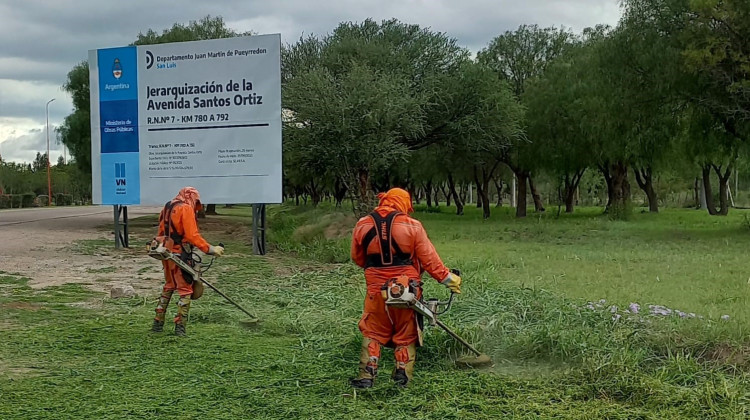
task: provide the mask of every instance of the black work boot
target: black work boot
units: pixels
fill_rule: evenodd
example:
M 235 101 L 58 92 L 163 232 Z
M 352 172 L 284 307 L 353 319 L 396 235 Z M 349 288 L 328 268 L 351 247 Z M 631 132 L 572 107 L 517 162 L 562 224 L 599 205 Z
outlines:
M 186 330 L 185 325 L 180 323 L 176 323 L 175 326 L 175 336 L 186 336 Z
M 371 388 L 373 385 L 373 380 L 368 378 L 362 378 L 358 379 L 351 379 L 350 382 L 351 386 L 355 388 L 362 389 Z
M 154 319 L 151 332 L 159 333 L 163 331 L 164 325 L 164 321 L 161 321 Z
M 409 379 L 406 373 L 406 370 L 402 368 L 397 368 L 393 374 L 392 378 L 396 384 L 400 386 L 401 387 L 406 387 L 409 381 Z

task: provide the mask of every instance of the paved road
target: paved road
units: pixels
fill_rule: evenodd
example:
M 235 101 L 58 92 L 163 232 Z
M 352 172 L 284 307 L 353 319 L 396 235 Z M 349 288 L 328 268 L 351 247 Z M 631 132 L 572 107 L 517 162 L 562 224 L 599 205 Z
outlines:
M 114 220 L 113 208 L 110 206 L 87 206 L 85 207 L 66 207 L 36 208 L 9 210 L 4 210 L 0 211 L 0 227 L 13 225 L 26 224 L 45 225 L 59 227 L 60 225 L 75 226 L 92 226 L 94 227 Z M 144 215 L 153 214 L 160 210 L 156 207 L 128 207 L 129 217 L 136 217 Z M 73 219 L 65 222 L 59 221 L 62 219 Z
M 84 207 L 35 208 L 29 209 L 5 210 L 0 211 L 0 256 L 11 254 L 25 248 L 33 248 L 49 244 L 54 236 L 54 242 L 71 243 L 77 239 L 97 234 L 97 228 L 108 223 L 113 223 L 114 217 L 112 206 L 88 206 Z M 130 218 L 156 213 L 160 212 L 160 207 L 128 207 Z

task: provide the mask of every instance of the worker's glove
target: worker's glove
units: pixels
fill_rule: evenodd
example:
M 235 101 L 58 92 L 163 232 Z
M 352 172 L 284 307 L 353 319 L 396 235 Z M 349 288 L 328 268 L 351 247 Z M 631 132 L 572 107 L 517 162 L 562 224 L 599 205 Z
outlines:
M 209 248 L 208 254 L 220 257 L 223 256 L 224 252 L 224 247 L 222 246 L 216 246 L 210 245 Z
M 450 289 L 454 293 L 460 294 L 461 292 L 460 288 L 462 280 L 461 277 L 454 273 L 450 273 L 447 278 L 440 282 Z

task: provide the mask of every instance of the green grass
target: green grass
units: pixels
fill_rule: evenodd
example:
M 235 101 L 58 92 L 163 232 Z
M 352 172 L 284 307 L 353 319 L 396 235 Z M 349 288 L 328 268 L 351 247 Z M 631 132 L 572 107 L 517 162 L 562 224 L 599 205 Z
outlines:
M 356 325 L 365 291 L 361 271 L 347 262 L 348 238 L 328 240 L 320 220 L 333 210 L 271 207 L 269 217 L 272 252 L 268 257 L 252 257 L 250 247 L 224 226 L 234 223 L 249 224 L 248 208 L 220 209 L 222 227 L 205 231 L 210 240 L 226 242 L 228 254 L 207 275 L 217 286 L 262 318 L 261 328 L 247 331 L 238 325 L 244 316 L 211 291 L 193 305 L 187 339 L 148 333 L 156 296 L 114 300 L 75 285 L 33 291 L 22 277 L 0 274 L 0 418 L 321 418 L 591 418 L 746 418 L 750 411 L 746 345 L 748 265 L 743 258 L 750 232 L 743 225 L 741 211 L 719 219 L 688 210 L 668 210 L 658 215 L 635 214 L 630 222 L 611 222 L 591 208 L 556 220 L 553 213 L 517 221 L 503 208 L 486 221 L 472 207 L 463 218 L 444 212 L 417 212 L 447 265 L 464 270 L 464 292 L 443 319 L 498 362 L 493 369 L 475 371 L 459 370 L 451 361 L 463 350 L 441 331 L 428 329 L 425 347 L 418 350 L 416 379 L 407 390 L 396 389 L 388 378 L 391 355 L 386 350 L 381 375 L 374 389 L 355 393 L 346 383 L 356 370 L 360 338 Z M 614 322 L 606 307 L 596 311 L 581 308 L 589 301 L 603 299 L 622 307 L 632 302 L 661 304 L 706 316 L 702 319 L 637 317 Z M 444 287 L 428 282 L 427 296 L 446 297 Z M 96 245 L 85 243 L 79 252 L 95 252 Z M 136 233 L 147 236 L 150 223 L 145 223 Z M 718 320 L 723 313 L 732 316 L 728 322 Z M 331 224 L 346 218 L 328 217 Z

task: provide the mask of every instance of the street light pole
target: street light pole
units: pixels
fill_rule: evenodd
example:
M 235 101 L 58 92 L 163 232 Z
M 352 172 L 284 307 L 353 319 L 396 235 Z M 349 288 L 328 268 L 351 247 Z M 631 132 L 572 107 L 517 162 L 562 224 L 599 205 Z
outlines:
M 49 104 L 56 99 L 54 98 L 48 101 L 45 106 L 46 110 L 46 120 L 47 154 L 47 167 L 48 189 L 48 206 L 51 206 L 52 197 L 51 196 L 51 185 L 50 162 L 50 155 L 49 132 L 49 120 L 48 113 Z

